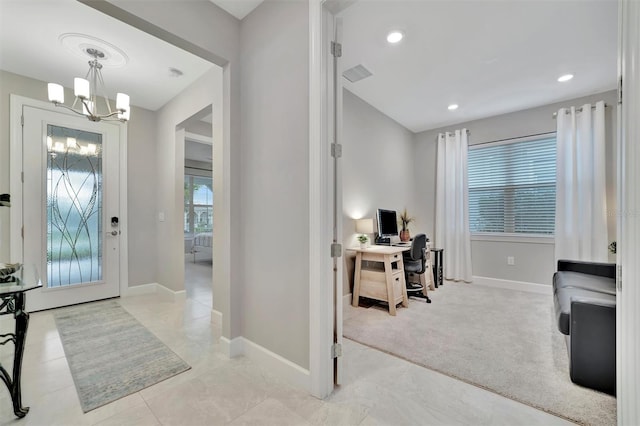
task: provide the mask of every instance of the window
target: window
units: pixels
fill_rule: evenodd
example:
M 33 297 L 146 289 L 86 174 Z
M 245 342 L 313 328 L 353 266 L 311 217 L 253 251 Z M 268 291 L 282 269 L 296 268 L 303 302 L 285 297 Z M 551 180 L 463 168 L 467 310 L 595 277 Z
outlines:
M 491 233 L 553 235 L 555 222 L 556 166 L 556 139 L 554 133 L 533 139 L 515 140 L 488 145 L 470 146 L 468 156 L 469 210 L 470 232 L 475 233 Z
M 184 197 L 185 201 L 184 208 L 184 230 L 185 234 L 191 234 L 203 232 L 212 232 L 213 226 L 213 203 L 212 180 L 211 178 L 197 176 L 185 175 L 185 180 Z

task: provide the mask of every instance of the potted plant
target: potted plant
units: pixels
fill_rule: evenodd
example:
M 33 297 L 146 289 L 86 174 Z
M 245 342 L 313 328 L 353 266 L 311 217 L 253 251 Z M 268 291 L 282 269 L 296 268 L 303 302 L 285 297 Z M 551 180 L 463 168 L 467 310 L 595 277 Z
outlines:
M 405 208 L 400 216 L 400 220 L 402 225 L 402 228 L 400 234 L 400 240 L 404 242 L 409 241 L 410 237 L 409 228 L 408 230 L 408 225 L 415 220 L 415 218 L 409 216 L 407 211 L 406 208 Z
M 363 249 L 367 247 L 368 237 L 367 235 L 363 234 L 362 234 L 357 237 L 357 238 L 360 243 L 360 247 Z

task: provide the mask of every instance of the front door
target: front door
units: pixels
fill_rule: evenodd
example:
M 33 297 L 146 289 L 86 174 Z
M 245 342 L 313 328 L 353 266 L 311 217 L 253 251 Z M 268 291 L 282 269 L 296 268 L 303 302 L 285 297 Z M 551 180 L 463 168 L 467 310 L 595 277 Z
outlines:
M 119 160 L 120 138 L 119 124 L 90 121 L 83 117 L 23 106 L 23 165 L 23 262 L 25 268 L 36 268 L 43 282 L 43 288 L 29 293 L 27 310 L 35 311 L 119 296 L 119 254 L 120 248 L 119 185 Z

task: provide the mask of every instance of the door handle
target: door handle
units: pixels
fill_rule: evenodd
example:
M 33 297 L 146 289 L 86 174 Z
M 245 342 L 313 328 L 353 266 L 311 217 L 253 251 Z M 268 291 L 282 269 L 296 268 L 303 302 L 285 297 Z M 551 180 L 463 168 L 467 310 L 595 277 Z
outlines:
M 107 232 L 106 235 L 109 236 L 109 235 L 113 236 L 117 236 L 119 233 L 119 231 L 117 230 L 112 230 L 114 231 Z

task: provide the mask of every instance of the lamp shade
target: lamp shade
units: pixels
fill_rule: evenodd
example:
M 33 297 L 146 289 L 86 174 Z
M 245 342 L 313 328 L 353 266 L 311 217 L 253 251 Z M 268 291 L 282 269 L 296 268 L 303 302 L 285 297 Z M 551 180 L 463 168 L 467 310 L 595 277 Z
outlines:
M 123 93 L 117 93 L 116 100 L 116 109 L 119 110 L 125 110 L 125 111 L 129 109 L 129 103 L 130 99 L 129 96 Z
M 363 218 L 365 219 L 360 219 L 356 220 L 356 232 L 359 233 L 366 234 L 370 234 L 374 232 L 373 223 L 373 219 L 369 218 Z
M 90 98 L 90 84 L 88 80 L 81 78 L 74 78 L 74 92 L 75 96 L 82 99 L 86 99 Z
M 59 84 L 52 83 L 48 83 L 48 97 L 50 102 L 64 103 L 64 87 Z

